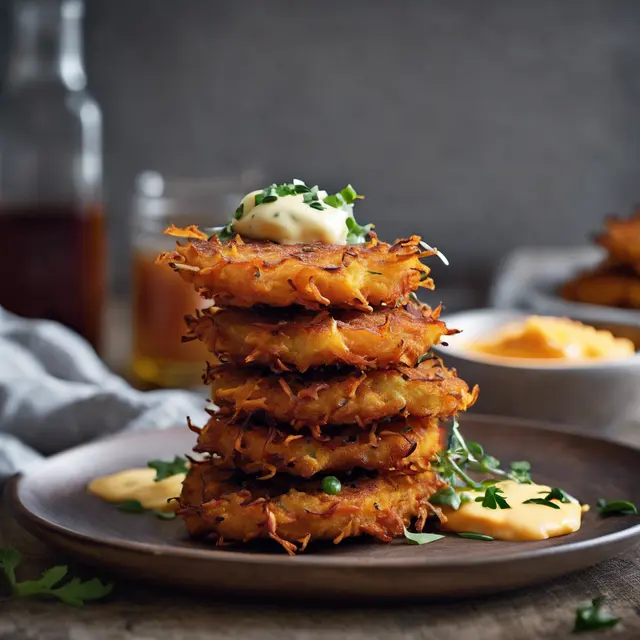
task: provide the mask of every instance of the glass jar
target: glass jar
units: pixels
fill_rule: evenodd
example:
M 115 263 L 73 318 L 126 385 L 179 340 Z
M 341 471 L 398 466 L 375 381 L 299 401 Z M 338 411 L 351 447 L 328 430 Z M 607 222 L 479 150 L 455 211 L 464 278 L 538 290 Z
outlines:
M 132 310 L 133 346 L 132 372 L 136 381 L 146 387 L 193 387 L 198 385 L 206 362 L 216 362 L 214 357 L 199 341 L 181 342 L 185 329 L 184 316 L 211 305 L 210 301 L 201 298 L 191 287 L 166 266 L 157 266 L 155 261 L 160 252 L 174 250 L 177 238 L 162 234 L 171 223 L 179 227 L 196 224 L 202 228 L 225 225 L 232 216 L 242 197 L 249 191 L 259 188 L 262 176 L 256 171 L 248 171 L 237 178 L 219 178 L 208 180 L 167 180 L 155 172 L 145 172 L 137 178 L 133 207 L 132 226 Z
M 102 194 L 101 114 L 96 102 L 85 92 L 86 78 L 82 61 L 81 26 L 84 4 L 79 0 L 14 0 L 13 44 L 0 107 L 0 251 L 6 268 L 11 265 L 11 276 L 0 279 L 0 305 L 22 316 L 47 318 L 61 322 L 77 331 L 98 348 L 101 341 L 101 323 L 105 289 L 105 240 Z

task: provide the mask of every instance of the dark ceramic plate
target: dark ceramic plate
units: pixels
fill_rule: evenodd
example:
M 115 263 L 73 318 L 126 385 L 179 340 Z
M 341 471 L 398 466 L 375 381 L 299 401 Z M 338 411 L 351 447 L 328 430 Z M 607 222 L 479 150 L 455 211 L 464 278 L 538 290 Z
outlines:
M 316 599 L 372 598 L 395 599 L 462 596 L 506 590 L 531 585 L 596 564 L 634 545 L 640 537 L 639 518 L 631 517 L 600 518 L 595 508 L 587 513 L 579 533 L 540 542 L 485 542 L 451 537 L 423 546 L 406 545 L 401 539 L 387 545 L 364 539 L 312 547 L 299 556 L 289 557 L 277 546 L 210 548 L 188 539 L 179 520 L 161 521 L 149 514 L 126 514 L 86 493 L 85 486 L 93 477 L 144 464 L 151 458 L 165 458 L 191 450 L 193 435 L 186 428 L 126 435 L 83 446 L 53 457 L 29 473 L 12 479 L 7 488 L 7 502 L 19 522 L 37 537 L 90 564 L 137 579 L 227 594 L 231 593 Z M 570 432 L 509 419 L 468 415 L 463 418 L 462 430 L 467 438 L 481 442 L 487 451 L 504 461 L 529 459 L 537 481 L 562 488 L 592 506 L 599 497 L 621 498 L 640 503 L 640 451 Z

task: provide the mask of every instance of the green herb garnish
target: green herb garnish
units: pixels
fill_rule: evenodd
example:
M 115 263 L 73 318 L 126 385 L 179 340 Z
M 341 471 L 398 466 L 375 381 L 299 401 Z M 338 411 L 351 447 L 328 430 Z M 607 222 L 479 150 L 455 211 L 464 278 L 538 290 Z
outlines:
M 436 357 L 434 353 L 430 350 L 418 357 L 415 367 L 416 366 L 417 366 L 423 362 L 430 359 L 434 359 Z
M 232 222 L 230 221 L 226 226 L 205 228 L 204 227 L 203 232 L 207 234 L 209 239 L 217 235 L 218 239 L 222 244 L 226 243 L 230 240 L 236 235 L 232 228 Z
M 531 466 L 529 462 L 525 460 L 521 461 L 515 461 L 510 464 L 510 471 L 512 476 L 520 483 L 531 484 Z
M 524 461 L 512 464 L 521 466 L 517 469 L 526 469 L 526 474 L 513 468 L 508 472 L 500 468 L 500 462 L 495 458 L 487 454 L 479 443 L 473 442 L 466 442 L 460 431 L 458 422 L 455 418 L 452 425 L 448 449 L 440 452 L 433 466 L 443 479 L 453 485 L 479 490 L 484 488 L 482 483 L 474 480 L 466 471 L 480 472 L 501 480 L 512 480 L 519 483 L 531 483 L 529 472 L 530 465 Z
M 175 475 L 187 473 L 188 470 L 186 458 L 175 456 L 174 461 L 152 460 L 147 463 L 147 466 L 156 470 L 155 482 L 158 482 Z
M 367 271 L 369 274 L 374 275 L 382 275 L 382 272 L 371 271 Z
M 342 489 L 341 482 L 337 477 L 333 476 L 327 476 L 323 478 L 321 484 L 321 488 L 326 494 L 331 495 L 336 495 L 340 493 Z
M 554 499 L 559 501 L 562 503 L 571 503 L 572 501 L 570 497 L 564 490 L 557 488 L 552 488 L 549 492 L 544 498 L 546 500 L 552 500 Z M 540 493 L 545 493 L 544 491 Z
M 459 532 L 456 534 L 460 537 L 468 539 L 487 541 L 493 541 L 496 539 L 487 535 L 471 532 Z
M 560 509 L 559 505 L 545 498 L 530 498 L 532 499 L 525 500 L 522 504 L 536 504 L 549 507 L 555 509 Z
M 411 544 L 420 545 L 430 543 L 438 540 L 443 538 L 444 536 L 440 534 L 430 533 L 416 533 L 408 531 L 405 526 L 404 531 L 405 540 L 407 540 L 407 544 Z
M 638 515 L 638 511 L 636 505 L 629 501 L 620 500 L 610 501 L 600 498 L 597 502 L 597 507 L 602 517 L 617 515 Z
M 429 498 L 430 503 L 437 506 L 448 506 L 456 510 L 461 506 L 461 499 L 460 494 L 450 485 L 440 489 Z
M 620 619 L 605 609 L 602 608 L 604 597 L 602 596 L 595 599 L 589 604 L 582 605 L 577 609 L 573 632 L 581 632 L 613 627 L 619 623 Z
M 373 229 L 373 224 L 363 225 L 365 226 L 359 225 L 353 217 L 348 217 L 346 220 L 346 225 L 348 230 L 347 239 L 347 243 L 351 245 L 358 244 L 362 244 L 366 242 L 370 239 L 369 232 Z
M 498 494 L 504 493 L 502 489 L 494 486 L 491 486 L 486 488 L 484 496 L 475 497 L 475 502 L 481 502 L 483 507 L 491 509 L 507 509 L 511 508 L 505 498 Z
M 350 205 L 352 205 L 358 197 L 358 195 L 354 188 L 349 184 L 337 193 L 324 198 L 324 202 L 329 206 L 340 209 L 344 209 Z
M 158 510 L 152 510 L 153 515 L 162 520 L 172 520 L 176 518 L 177 514 L 174 512 L 166 512 Z
M 22 559 L 22 555 L 16 550 L 11 548 L 0 548 L 0 566 L 10 586 L 12 595 L 18 597 L 42 596 L 55 598 L 64 603 L 71 606 L 81 607 L 86 602 L 102 598 L 110 594 L 114 585 L 103 583 L 96 578 L 83 582 L 78 578 L 73 578 L 66 582 L 62 583 L 67 576 L 68 566 L 55 566 L 43 572 L 39 580 L 30 580 L 19 582 L 16 579 L 15 571 Z
M 145 510 L 140 501 L 131 499 L 133 500 L 126 500 L 118 505 L 117 508 L 121 511 L 128 513 L 143 513 Z

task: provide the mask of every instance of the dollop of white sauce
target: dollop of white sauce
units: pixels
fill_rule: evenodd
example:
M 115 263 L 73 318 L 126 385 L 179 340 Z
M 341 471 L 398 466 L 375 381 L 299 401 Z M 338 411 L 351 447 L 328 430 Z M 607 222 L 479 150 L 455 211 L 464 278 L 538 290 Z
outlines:
M 341 245 L 347 244 L 347 231 L 346 220 L 349 216 L 349 212 L 329 206 L 323 202 L 323 211 L 319 211 L 303 201 L 304 195 L 300 194 L 283 196 L 272 202 L 255 205 L 255 196 L 263 191 L 257 190 L 246 195 L 242 201 L 243 213 L 241 219 L 233 219 L 232 230 L 244 237 L 257 240 L 269 240 L 284 245 L 318 242 Z M 320 202 L 328 194 L 323 191 L 317 191 Z

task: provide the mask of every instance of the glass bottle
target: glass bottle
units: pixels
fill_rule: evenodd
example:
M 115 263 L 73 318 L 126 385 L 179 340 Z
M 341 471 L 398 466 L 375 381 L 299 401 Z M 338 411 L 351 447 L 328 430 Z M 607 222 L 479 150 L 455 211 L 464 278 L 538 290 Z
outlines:
M 136 382 L 143 387 L 195 387 L 199 385 L 206 361 L 216 363 L 215 357 L 197 340 L 183 343 L 182 338 L 185 332 L 184 316 L 211 305 L 210 301 L 203 299 L 185 282 L 167 267 L 154 264 L 160 252 L 174 250 L 177 239 L 162 233 L 172 223 L 179 227 L 196 224 L 201 228 L 220 226 L 227 223 L 245 193 L 260 187 L 262 180 L 261 172 L 245 171 L 241 176 L 228 178 L 222 177 L 204 180 L 190 179 L 167 179 L 155 172 L 144 172 L 137 178 L 132 217 L 132 325 L 133 329 L 132 372 Z
M 48 318 L 66 324 L 99 348 L 105 287 L 105 238 L 102 199 L 102 165 L 101 114 L 98 106 L 85 90 L 86 80 L 82 57 L 81 26 L 84 6 L 81 0 L 13 0 L 13 45 L 0 103 L 0 252 L 8 277 L 0 278 L 0 305 L 22 316 Z

